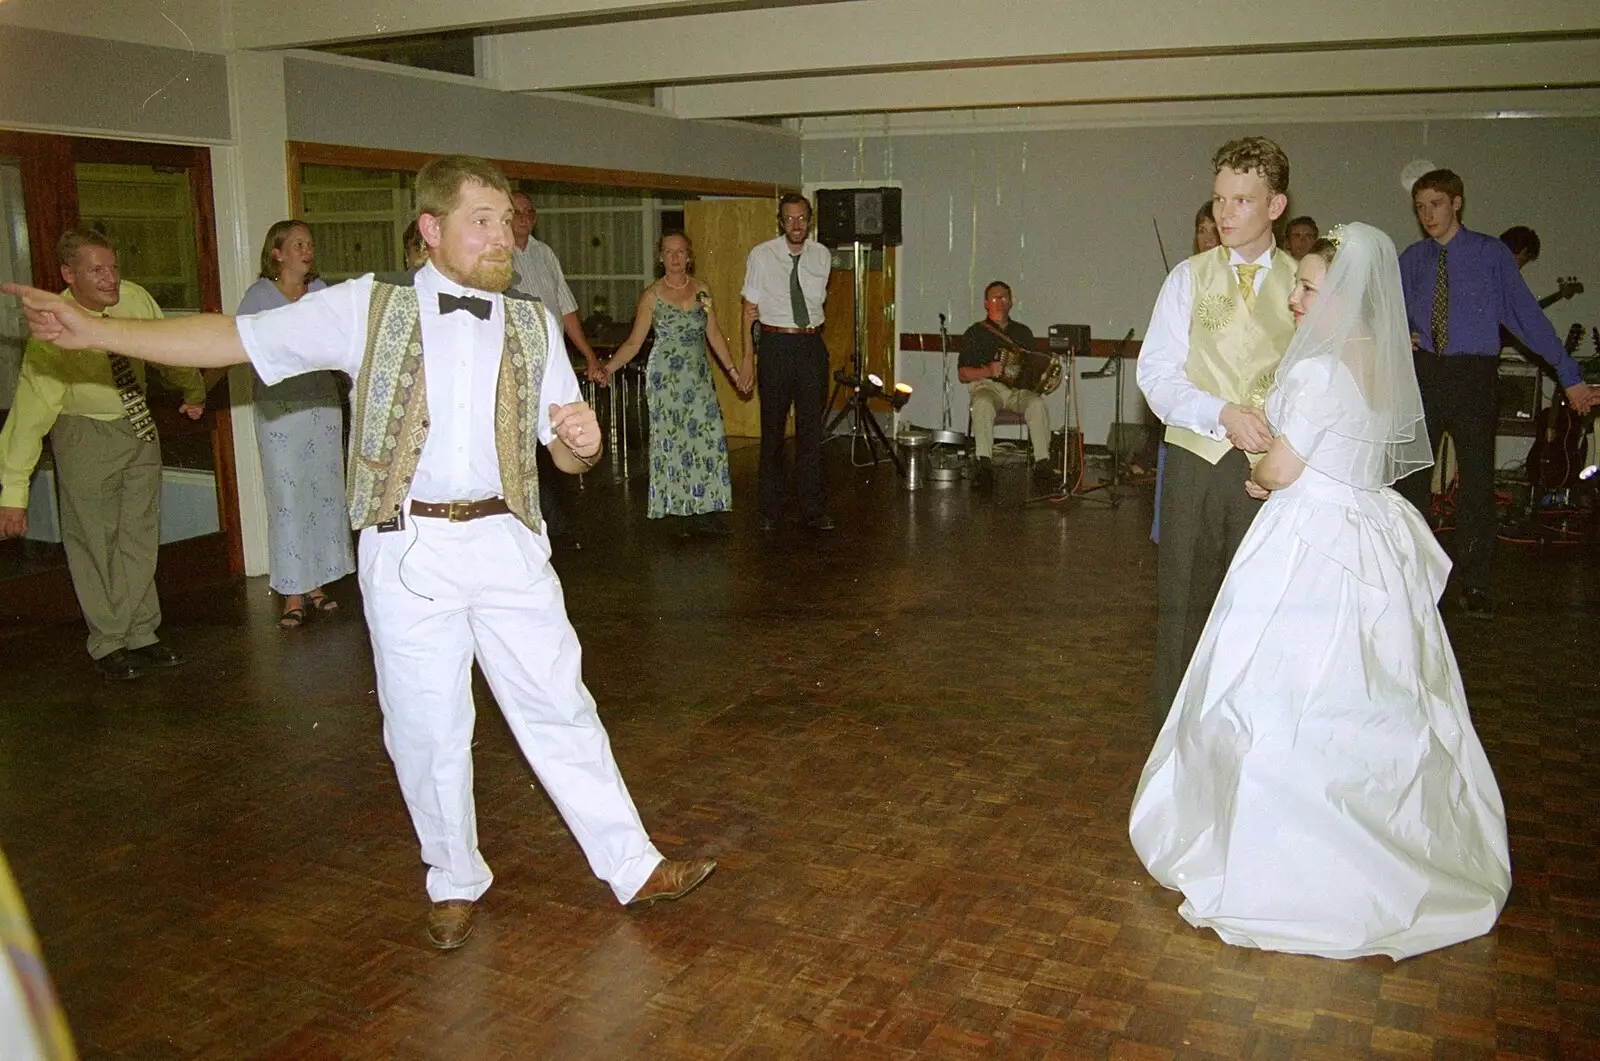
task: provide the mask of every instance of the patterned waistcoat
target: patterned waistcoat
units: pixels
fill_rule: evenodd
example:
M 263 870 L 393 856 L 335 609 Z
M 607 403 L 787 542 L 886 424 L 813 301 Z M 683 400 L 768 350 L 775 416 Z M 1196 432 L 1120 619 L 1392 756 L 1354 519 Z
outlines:
M 373 282 L 366 349 L 352 394 L 352 423 L 347 475 L 348 508 L 352 527 L 357 530 L 398 517 L 423 451 L 429 426 L 418 299 L 408 276 Z M 542 302 L 508 292 L 502 300 L 506 315 L 505 337 L 496 385 L 494 423 L 495 445 L 505 501 L 514 515 L 536 532 L 541 528 L 536 463 L 541 390 L 549 349 Z
M 1232 403 L 1260 406 L 1272 376 L 1295 330 L 1287 302 L 1295 281 L 1295 261 L 1281 249 L 1274 252 L 1271 265 L 1254 298 L 1254 309 L 1247 309 L 1238 291 L 1237 275 L 1230 263 L 1230 251 L 1224 246 L 1189 258 L 1194 298 L 1189 331 L 1189 349 L 1184 372 L 1193 384 Z M 1232 447 L 1226 440 L 1214 440 L 1184 428 L 1169 426 L 1164 438 L 1215 465 Z

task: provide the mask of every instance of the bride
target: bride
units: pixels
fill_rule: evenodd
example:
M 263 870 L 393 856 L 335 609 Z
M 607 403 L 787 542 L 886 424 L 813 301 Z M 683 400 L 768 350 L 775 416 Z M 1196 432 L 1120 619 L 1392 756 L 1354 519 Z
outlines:
M 1450 565 L 1421 518 L 1388 484 L 1431 463 L 1393 243 L 1370 225 L 1349 224 L 1318 243 L 1302 261 L 1290 305 L 1299 327 L 1265 402 L 1276 439 L 1245 487 L 1266 502 L 1235 557 L 1181 687 L 1143 771 L 1130 814 L 1130 836 L 1143 863 L 1162 885 L 1183 892 L 1180 915 L 1231 944 L 1338 958 L 1375 954 L 1403 958 L 1487 933 L 1506 900 L 1510 878 L 1504 810 L 1494 776 L 1469 718 L 1458 668 L 1437 608 Z

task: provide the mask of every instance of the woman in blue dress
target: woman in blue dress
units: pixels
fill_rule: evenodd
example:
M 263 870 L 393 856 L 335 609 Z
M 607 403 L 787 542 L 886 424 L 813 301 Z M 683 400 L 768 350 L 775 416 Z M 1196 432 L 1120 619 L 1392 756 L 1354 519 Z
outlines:
M 339 605 L 325 591 L 326 585 L 354 571 L 355 563 L 345 501 L 342 406 L 331 372 L 311 372 L 268 387 L 257 377 L 254 388 L 257 435 L 267 508 L 270 587 L 284 600 L 279 625 L 286 630 L 301 626 L 311 613 L 333 614 Z M 241 316 L 286 305 L 326 286 L 315 274 L 313 238 L 305 222 L 291 219 L 278 222 L 268 230 L 262 249 L 260 277 L 247 290 L 237 312 Z
M 708 346 L 742 395 L 748 393 L 750 380 L 739 376 L 715 318 L 709 286 L 689 275 L 693 252 L 688 237 L 676 231 L 663 235 L 657 250 L 665 274 L 640 295 L 630 336 L 603 367 L 608 380 L 638 354 L 653 327 L 656 337 L 645 377 L 649 411 L 649 518 L 690 517 L 678 533 L 728 534 L 730 530 L 715 514 L 731 510 L 731 489 L 724 427 L 706 351 Z

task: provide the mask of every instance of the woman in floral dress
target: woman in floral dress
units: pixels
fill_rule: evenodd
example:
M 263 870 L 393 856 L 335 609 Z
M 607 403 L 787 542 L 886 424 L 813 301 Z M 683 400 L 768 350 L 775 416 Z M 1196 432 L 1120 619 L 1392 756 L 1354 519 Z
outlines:
M 649 518 L 687 517 L 678 530 L 682 536 L 693 532 L 725 535 L 731 530 L 714 514 L 731 510 L 731 490 L 725 433 L 706 350 L 707 345 L 742 394 L 748 392 L 750 380 L 739 377 L 715 318 L 708 285 L 688 275 L 693 253 L 687 236 L 676 231 L 663 235 L 657 250 L 665 274 L 640 295 L 631 334 L 604 367 L 608 380 L 638 354 L 653 327 L 656 337 L 645 375 L 649 414 Z

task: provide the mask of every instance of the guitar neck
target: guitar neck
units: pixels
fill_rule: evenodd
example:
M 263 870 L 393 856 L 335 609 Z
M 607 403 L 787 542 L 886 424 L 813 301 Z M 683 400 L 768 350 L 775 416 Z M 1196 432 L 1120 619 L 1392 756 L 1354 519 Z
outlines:
M 1566 297 L 1563 292 L 1558 291 L 1538 300 L 1538 304 L 1541 309 L 1546 309 Z

